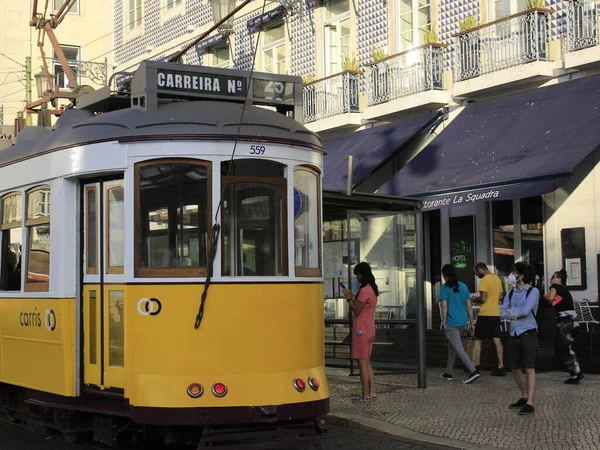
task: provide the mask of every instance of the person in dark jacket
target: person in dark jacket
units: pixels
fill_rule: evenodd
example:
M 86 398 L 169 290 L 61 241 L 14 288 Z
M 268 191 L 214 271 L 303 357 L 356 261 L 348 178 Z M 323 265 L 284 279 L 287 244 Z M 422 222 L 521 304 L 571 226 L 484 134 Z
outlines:
M 563 360 L 571 376 L 563 383 L 570 384 L 579 385 L 584 376 L 581 371 L 576 355 L 572 348 L 572 345 L 578 332 L 579 326 L 572 296 L 566 285 L 567 275 L 566 270 L 562 269 L 552 275 L 550 291 L 544 296 L 557 313 L 556 332 L 556 338 L 559 346 L 563 353 Z

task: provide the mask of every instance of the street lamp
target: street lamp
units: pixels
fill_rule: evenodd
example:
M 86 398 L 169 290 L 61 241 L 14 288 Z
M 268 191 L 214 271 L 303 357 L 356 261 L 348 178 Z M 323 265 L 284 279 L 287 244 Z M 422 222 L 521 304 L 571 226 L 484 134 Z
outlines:
M 34 75 L 34 76 L 36 83 L 38 95 L 39 99 L 43 97 L 45 91 L 44 86 L 44 82 L 46 82 L 46 75 L 43 71 L 41 72 Z
M 213 13 L 215 23 L 219 22 L 236 8 L 236 0 L 210 0 L 211 6 Z M 230 35 L 233 29 L 234 16 L 233 15 L 230 17 L 218 27 L 219 33 L 223 35 Z

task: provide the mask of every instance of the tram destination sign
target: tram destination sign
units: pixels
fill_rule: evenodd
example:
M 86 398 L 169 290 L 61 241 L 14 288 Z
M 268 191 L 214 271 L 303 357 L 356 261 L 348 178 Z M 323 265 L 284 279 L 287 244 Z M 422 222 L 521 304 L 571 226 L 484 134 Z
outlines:
M 169 93 L 192 94 L 198 96 L 224 96 L 244 100 L 246 96 L 248 78 L 239 75 L 208 72 L 195 72 L 158 68 L 156 75 L 157 88 L 163 93 Z M 262 79 L 252 77 L 250 100 L 264 102 L 294 104 L 294 83 L 287 81 Z

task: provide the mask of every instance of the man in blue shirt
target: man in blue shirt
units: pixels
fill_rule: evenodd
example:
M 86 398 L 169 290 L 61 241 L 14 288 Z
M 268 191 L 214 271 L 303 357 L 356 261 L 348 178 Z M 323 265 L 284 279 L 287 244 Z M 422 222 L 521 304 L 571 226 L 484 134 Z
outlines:
M 539 290 L 530 285 L 534 275 L 532 267 L 527 264 L 519 262 L 514 264 L 514 270 L 510 277 L 516 279 L 516 287 L 507 292 L 501 306 L 501 318 L 510 320 L 510 335 L 508 345 L 508 351 L 511 367 L 515 381 L 521 393 L 521 398 L 516 402 L 510 405 L 510 408 L 520 408 L 519 415 L 534 414 L 534 395 L 536 382 L 535 369 L 535 363 L 538 341 L 536 316 L 539 300 Z M 522 369 L 525 369 L 527 376 L 524 375 Z

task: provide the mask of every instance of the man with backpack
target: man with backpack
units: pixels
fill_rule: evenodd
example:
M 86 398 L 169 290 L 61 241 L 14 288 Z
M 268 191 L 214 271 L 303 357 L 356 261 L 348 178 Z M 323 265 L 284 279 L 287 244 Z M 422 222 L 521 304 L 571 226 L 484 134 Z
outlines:
M 536 315 L 538 307 L 540 294 L 538 289 L 531 286 L 534 275 L 532 267 L 519 261 L 514 266 L 513 274 L 516 280 L 516 286 L 507 292 L 501 306 L 501 318 L 510 320 L 510 335 L 508 345 L 508 355 L 513 376 L 521 394 L 521 398 L 516 402 L 510 405 L 510 408 L 520 408 L 519 415 L 534 414 L 534 397 L 536 381 L 535 368 L 535 363 L 538 343 Z M 523 374 L 522 368 L 527 374 Z

